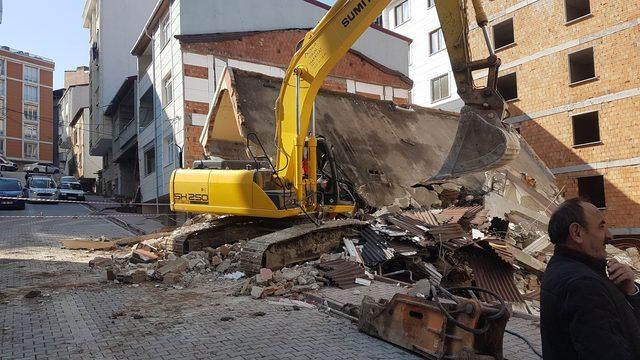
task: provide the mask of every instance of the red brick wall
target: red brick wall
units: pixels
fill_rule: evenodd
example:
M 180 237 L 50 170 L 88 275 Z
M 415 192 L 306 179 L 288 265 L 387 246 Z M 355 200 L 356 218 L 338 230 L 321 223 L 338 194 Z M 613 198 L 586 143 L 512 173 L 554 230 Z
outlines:
M 53 142 L 53 93 L 51 88 L 41 87 L 40 88 L 40 140 L 42 141 Z M 52 157 L 48 158 L 43 157 L 41 151 L 40 155 L 40 159 L 47 160 L 52 160 Z
M 7 61 L 7 76 L 16 79 L 22 79 L 23 73 L 22 64 L 10 61 Z
M 185 100 L 184 102 L 185 108 L 185 112 L 188 114 L 200 114 L 207 115 L 209 106 L 207 103 Z
M 10 157 L 17 158 L 21 158 L 22 156 L 22 142 L 18 140 L 8 139 L 6 141 L 7 152 L 7 156 Z
M 7 79 L 7 115 L 6 134 L 11 137 L 22 138 L 22 82 L 9 79 Z M 12 64 L 10 61 L 8 64 Z
M 283 30 L 244 35 L 241 39 L 196 43 L 183 43 L 181 48 L 185 51 L 205 55 L 213 55 L 284 68 L 288 66 L 294 54 L 296 44 L 303 38 L 306 32 L 302 30 Z M 410 89 L 412 85 L 404 81 L 400 76 L 383 71 L 355 53 L 349 52 L 331 72 L 331 76 L 342 78 L 355 79 L 362 82 L 391 86 L 404 89 Z
M 199 66 L 189 65 L 185 64 L 184 67 L 184 76 L 186 76 L 204 79 L 208 79 L 208 68 Z
M 185 125 L 185 145 L 183 150 L 184 152 L 184 164 L 183 164 L 185 168 L 191 168 L 195 160 L 199 160 L 205 157 L 203 148 L 199 141 L 200 135 L 202 131 L 203 127 L 201 126 L 189 125 Z
M 39 146 L 39 159 L 51 162 L 53 159 L 53 145 L 51 144 L 40 143 Z

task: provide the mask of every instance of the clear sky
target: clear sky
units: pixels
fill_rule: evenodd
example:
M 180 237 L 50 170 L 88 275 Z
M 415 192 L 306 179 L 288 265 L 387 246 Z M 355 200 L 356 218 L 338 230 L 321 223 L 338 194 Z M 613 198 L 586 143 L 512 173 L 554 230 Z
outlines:
M 89 57 L 88 30 L 83 28 L 82 13 L 85 0 L 3 0 L 3 9 L 2 24 L 0 24 L 0 44 L 55 60 L 54 89 L 63 87 L 64 70 L 74 70 L 77 66 L 88 65 Z M 320 0 L 332 6 L 335 0 Z
M 64 70 L 74 70 L 77 66 L 88 65 L 89 58 L 88 30 L 83 28 L 82 13 L 85 0 L 3 0 L 3 7 L 2 24 L 0 24 L 0 45 L 6 46 L 55 60 L 54 89 L 63 87 Z

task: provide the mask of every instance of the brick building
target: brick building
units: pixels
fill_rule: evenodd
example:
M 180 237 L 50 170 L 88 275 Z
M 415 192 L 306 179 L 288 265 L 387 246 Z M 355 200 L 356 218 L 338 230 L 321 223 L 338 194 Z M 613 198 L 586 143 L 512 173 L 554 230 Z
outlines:
M 552 0 L 498 0 L 484 3 L 497 53 L 502 60 L 498 83 L 499 90 L 509 103 L 511 115 L 509 121 L 516 125 L 523 136 L 556 176 L 559 187 L 564 188 L 565 197 L 581 195 L 589 198 L 602 209 L 614 235 L 640 235 L 640 77 L 637 72 L 640 67 L 640 1 Z M 471 25 L 472 54 L 487 54 L 480 30 Z
M 22 164 L 40 161 L 53 162 L 54 123 L 53 112 L 53 80 L 54 62 L 42 57 L 2 46 L 0 50 L 0 152 L 6 155 L 10 159 Z
M 141 193 L 143 202 L 167 202 L 170 172 L 181 166 L 190 167 L 194 160 L 203 158 L 203 148 L 199 141 L 218 82 L 227 66 L 281 78 L 292 57 L 297 42 L 303 38 L 306 31 L 316 25 L 329 8 L 325 4 L 312 0 L 247 0 L 235 2 L 216 0 L 160 0 L 131 52 L 138 58 L 137 110 L 139 129 L 138 138 Z M 411 40 L 379 27 L 372 27 L 360 38 L 351 51 L 333 71 L 327 83 L 330 88 L 405 103 L 410 102 L 409 95 L 412 83 L 408 76 L 408 48 Z

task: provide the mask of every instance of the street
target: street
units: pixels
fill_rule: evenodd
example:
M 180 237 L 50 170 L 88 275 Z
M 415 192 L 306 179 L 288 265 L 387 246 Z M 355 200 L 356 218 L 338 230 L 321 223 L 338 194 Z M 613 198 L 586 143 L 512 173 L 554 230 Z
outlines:
M 269 359 L 411 359 L 417 357 L 399 348 L 359 332 L 355 324 L 315 309 L 302 309 L 295 311 L 252 298 L 230 296 L 235 286 L 233 281 L 209 278 L 184 289 L 162 288 L 149 283 L 137 286 L 108 283 L 103 272 L 90 269 L 87 264 L 93 257 L 110 253 L 64 250 L 57 241 L 63 239 L 131 236 L 128 232 L 105 219 L 82 218 L 90 213 L 90 209 L 80 204 L 62 204 L 28 204 L 24 211 L 3 210 L 0 214 L 0 227 L 4 235 L 0 247 L 0 358 L 13 359 L 31 358 L 156 359 L 188 358 Z M 537 359 L 523 341 L 505 333 L 505 356 L 512 359 Z M 508 327 L 540 345 L 537 323 L 513 317 Z M 30 290 L 39 290 L 43 294 L 33 299 L 23 298 Z M 31 218 L 9 218 L 18 215 L 35 216 Z M 63 215 L 78 218 L 45 218 Z

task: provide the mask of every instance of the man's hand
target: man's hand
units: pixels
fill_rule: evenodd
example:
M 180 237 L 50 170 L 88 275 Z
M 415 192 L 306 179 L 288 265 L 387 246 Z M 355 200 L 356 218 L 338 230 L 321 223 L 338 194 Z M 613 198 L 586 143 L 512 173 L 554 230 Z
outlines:
M 634 295 L 638 290 L 634 282 L 635 274 L 631 267 L 627 265 L 618 262 L 617 260 L 612 259 L 607 261 L 607 266 L 609 275 L 609 279 L 622 291 L 627 295 Z

